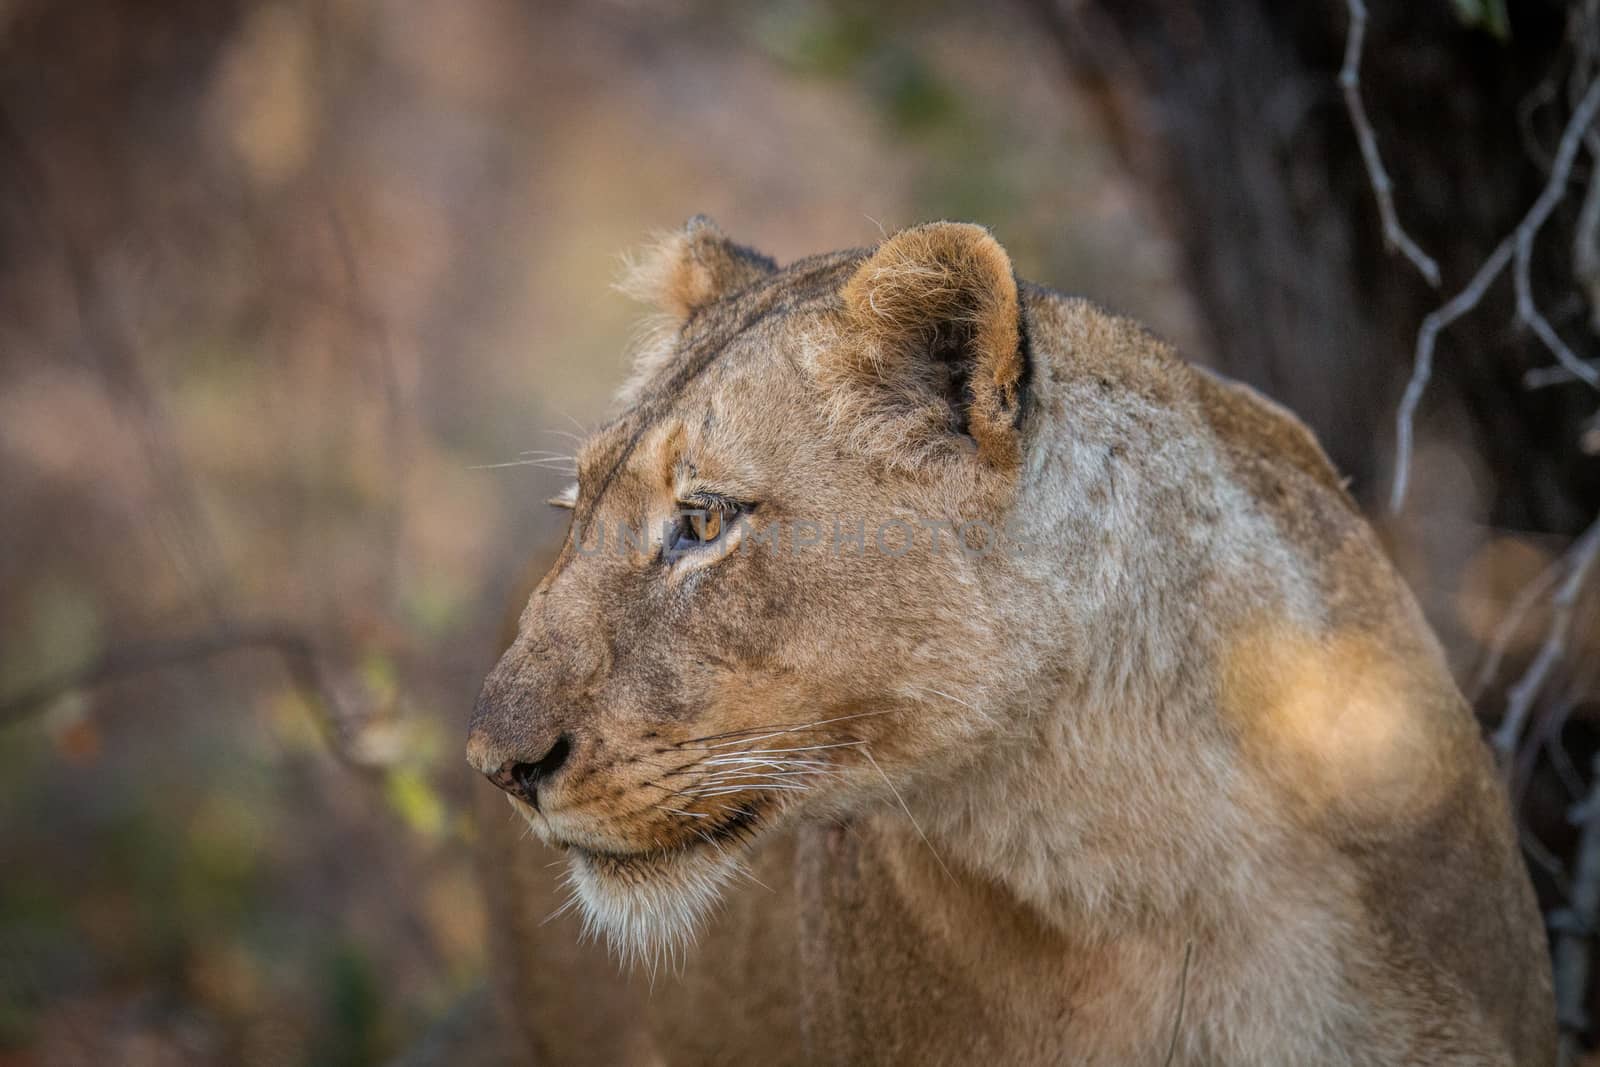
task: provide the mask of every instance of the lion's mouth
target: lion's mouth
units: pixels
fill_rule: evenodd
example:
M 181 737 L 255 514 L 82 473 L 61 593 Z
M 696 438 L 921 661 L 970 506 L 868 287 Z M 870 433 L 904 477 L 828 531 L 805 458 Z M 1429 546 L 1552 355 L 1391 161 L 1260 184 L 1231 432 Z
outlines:
M 761 820 L 761 812 L 756 804 L 747 805 L 695 821 L 691 833 L 672 845 L 658 845 L 636 850 L 607 848 L 579 842 L 556 842 L 568 855 L 582 860 L 599 872 L 637 876 L 674 865 L 688 858 L 711 851 L 722 852 L 750 843 Z

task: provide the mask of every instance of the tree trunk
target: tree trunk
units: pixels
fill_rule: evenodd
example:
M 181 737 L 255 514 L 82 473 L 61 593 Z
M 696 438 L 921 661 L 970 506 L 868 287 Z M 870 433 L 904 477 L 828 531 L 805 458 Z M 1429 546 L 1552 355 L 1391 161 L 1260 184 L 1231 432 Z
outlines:
M 1220 368 L 1287 403 L 1312 425 L 1363 501 L 1375 510 L 1389 492 L 1396 408 L 1423 316 L 1461 288 L 1537 197 L 1567 109 L 1558 98 L 1518 120 L 1546 77 L 1559 97 L 1565 82 L 1566 9 L 1546 4 L 1516 3 L 1507 41 L 1461 23 L 1446 0 L 1373 4 L 1362 66 L 1362 89 L 1405 227 L 1440 264 L 1444 285 L 1436 291 L 1385 245 L 1373 192 L 1337 82 L 1349 19 L 1339 0 L 1196 2 L 1178 0 L 1040 0 L 1073 76 L 1098 107 L 1124 160 L 1159 203 L 1174 232 Z M 1600 464 L 1577 449 L 1577 427 L 1596 409 L 1593 394 L 1580 386 L 1524 391 L 1522 372 L 1554 362 L 1535 338 L 1513 327 L 1509 270 L 1479 308 L 1440 337 L 1436 372 L 1422 409 L 1419 438 L 1451 412 L 1494 476 L 1493 525 L 1572 535 L 1588 524 L 1600 502 Z M 1596 352 L 1582 295 L 1572 286 L 1569 258 L 1581 189 L 1559 207 L 1540 237 L 1533 273 L 1546 313 L 1581 355 Z

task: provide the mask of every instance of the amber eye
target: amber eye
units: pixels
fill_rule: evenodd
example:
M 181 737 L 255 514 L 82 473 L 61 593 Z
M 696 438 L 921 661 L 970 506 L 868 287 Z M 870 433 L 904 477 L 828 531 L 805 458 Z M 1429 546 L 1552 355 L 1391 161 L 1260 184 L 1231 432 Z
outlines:
M 724 509 L 714 508 L 687 508 L 679 514 L 666 540 L 665 549 L 668 554 L 680 554 L 714 544 L 722 537 L 732 515 Z
M 689 518 L 693 530 L 701 543 L 710 543 L 715 541 L 721 536 L 722 526 L 722 512 L 715 510 L 692 514 Z

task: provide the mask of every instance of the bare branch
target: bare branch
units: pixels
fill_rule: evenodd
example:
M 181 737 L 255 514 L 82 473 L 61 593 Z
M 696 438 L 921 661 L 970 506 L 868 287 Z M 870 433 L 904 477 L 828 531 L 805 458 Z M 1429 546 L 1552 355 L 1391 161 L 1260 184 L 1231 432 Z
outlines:
M 1396 470 L 1390 500 L 1390 511 L 1397 513 L 1401 510 L 1407 491 L 1413 447 L 1413 425 L 1415 413 L 1431 376 L 1433 353 L 1439 331 L 1475 308 L 1513 256 L 1514 234 L 1503 239 L 1465 288 L 1447 303 L 1428 315 L 1419 329 L 1412 374 L 1402 397 L 1397 416 Z
M 1577 599 L 1589 572 L 1600 555 L 1600 519 L 1597 519 L 1572 546 L 1565 558 L 1565 577 L 1552 598 L 1552 616 L 1543 644 L 1525 673 L 1507 693 L 1507 710 L 1492 739 L 1493 746 L 1502 757 L 1509 757 L 1514 750 L 1534 701 L 1542 689 L 1552 669 L 1563 657 Z
M 1572 254 L 1572 266 L 1574 277 L 1586 295 L 1590 306 L 1590 324 L 1593 331 L 1600 333 L 1600 164 L 1592 167 L 1583 203 L 1575 225 Z M 1597 154 L 1591 140 L 1590 154 L 1592 161 Z
M 352 757 L 345 724 L 353 721 L 343 710 L 341 699 L 326 674 L 316 646 L 303 632 L 281 623 L 261 623 L 226 623 L 205 632 L 178 638 L 140 642 L 112 648 L 87 665 L 47 679 L 0 702 L 0 728 L 11 726 L 48 709 L 56 700 L 72 692 L 111 683 L 127 677 L 190 664 L 235 651 L 260 648 L 278 655 L 294 686 L 311 707 L 335 754 L 347 764 L 362 765 Z
M 1533 239 L 1564 194 L 1575 155 L 1600 106 L 1600 79 L 1593 81 L 1567 124 L 1545 187 L 1521 222 L 1496 248 L 1468 284 L 1457 296 L 1425 318 L 1418 334 L 1413 370 L 1397 413 L 1396 470 L 1390 498 L 1390 512 L 1400 512 L 1406 495 L 1413 449 L 1413 418 L 1431 376 L 1433 353 L 1438 333 L 1452 322 L 1474 309 L 1510 260 L 1514 259 L 1518 318 L 1530 325 L 1570 375 L 1600 389 L 1600 372 L 1577 357 L 1563 343 L 1532 301 L 1529 264 Z
M 1368 175 L 1379 209 L 1385 241 L 1389 248 L 1401 252 L 1418 270 L 1431 287 L 1437 288 L 1441 283 L 1440 271 L 1436 261 L 1425 253 L 1405 231 L 1398 220 L 1393 198 L 1393 183 L 1382 162 L 1375 135 L 1360 94 L 1360 70 L 1364 39 L 1368 16 L 1363 0 L 1345 0 L 1349 16 L 1349 28 L 1339 81 Z
M 1558 364 L 1548 366 L 1532 368 L 1524 373 L 1522 385 L 1525 389 L 1536 390 L 1580 380 L 1579 376 L 1566 366 Z M 1600 360 L 1591 359 L 1582 361 L 1587 366 L 1600 372 Z
M 26 210 L 40 228 L 46 248 L 55 248 L 78 322 L 83 348 L 97 365 L 108 388 L 136 414 L 132 425 L 141 452 L 166 507 L 155 515 L 165 528 L 162 543 L 171 545 L 170 555 L 177 572 L 191 580 L 214 617 L 222 617 L 226 576 L 221 563 L 224 556 L 197 492 L 193 477 L 161 399 L 143 371 L 137 339 L 115 313 L 116 303 L 104 290 L 99 261 L 85 249 L 52 198 L 53 189 L 34 156 L 23 128 L 16 123 L 4 100 L 0 102 L 0 148 L 16 174 Z
M 1572 166 L 1584 138 L 1600 109 L 1600 77 L 1591 82 L 1568 122 L 1553 159 L 1549 179 L 1534 204 L 1517 228 L 1513 276 L 1515 284 L 1517 317 L 1528 325 L 1562 365 L 1575 377 L 1600 390 L 1600 371 L 1580 360 L 1569 348 L 1539 310 L 1533 298 L 1530 277 L 1531 253 L 1534 239 L 1556 206 L 1564 198 Z

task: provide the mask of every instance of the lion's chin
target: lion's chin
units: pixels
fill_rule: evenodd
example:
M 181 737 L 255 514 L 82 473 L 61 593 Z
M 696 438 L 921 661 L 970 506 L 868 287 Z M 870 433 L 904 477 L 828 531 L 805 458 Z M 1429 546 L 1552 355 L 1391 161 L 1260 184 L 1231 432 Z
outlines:
M 743 858 L 766 823 L 757 804 L 734 810 L 722 822 L 696 830 L 696 836 L 678 847 L 656 847 L 635 851 L 616 851 L 560 838 L 547 819 L 531 806 L 510 795 L 511 806 L 543 841 L 566 852 L 568 868 L 564 880 L 570 896 L 556 915 L 575 908 L 581 918 L 585 939 L 605 939 L 612 952 L 627 966 L 643 964 L 653 973 L 663 963 L 678 971 L 704 923 L 719 903 L 724 888 L 737 878 L 750 875 Z
M 710 847 L 692 847 L 618 856 L 570 846 L 567 881 L 583 920 L 585 936 L 604 936 L 612 952 L 629 965 L 644 964 L 652 973 L 663 963 L 677 970 L 707 918 L 712 914 L 726 885 L 743 872 L 743 866 L 733 851 Z

